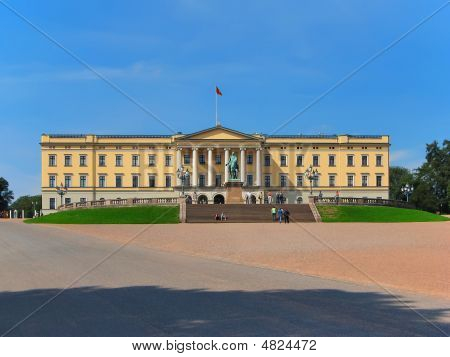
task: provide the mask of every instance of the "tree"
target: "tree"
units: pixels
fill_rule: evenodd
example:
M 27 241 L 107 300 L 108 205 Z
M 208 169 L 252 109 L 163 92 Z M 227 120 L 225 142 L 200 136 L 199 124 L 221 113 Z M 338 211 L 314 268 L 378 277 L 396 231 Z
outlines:
M 25 211 L 25 217 L 32 218 L 35 210 L 39 212 L 42 206 L 42 196 L 40 195 L 33 196 L 25 195 L 27 196 L 22 196 L 17 199 L 11 206 L 11 209 L 19 211 L 19 212 L 23 210 Z
M 401 187 L 407 184 L 413 185 L 414 177 L 410 170 L 406 168 L 397 166 L 394 166 L 389 168 L 389 198 L 395 200 L 404 200 L 405 198 L 404 194 L 401 191 Z
M 431 211 L 449 212 L 450 170 L 450 141 L 445 139 L 441 148 L 436 141 L 426 146 L 426 162 L 420 167 L 416 171 L 415 189 L 412 198 L 413 202 L 420 208 L 426 210 Z
M 2 211 L 7 210 L 9 205 L 12 201 L 14 199 L 14 195 L 12 191 L 10 190 L 9 189 L 9 184 L 7 180 L 2 177 L 0 177 L 0 211 Z

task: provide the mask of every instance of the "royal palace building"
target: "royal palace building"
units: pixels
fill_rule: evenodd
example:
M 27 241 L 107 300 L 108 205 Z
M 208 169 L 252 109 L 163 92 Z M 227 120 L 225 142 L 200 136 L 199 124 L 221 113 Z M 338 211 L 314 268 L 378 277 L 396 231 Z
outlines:
M 267 202 L 268 196 L 282 193 L 287 203 L 306 203 L 311 193 L 325 197 L 349 197 L 388 198 L 389 166 L 389 137 L 385 135 L 279 135 L 247 134 L 220 126 L 189 134 L 159 135 L 69 135 L 43 134 L 41 139 L 42 163 L 42 201 L 44 213 L 57 209 L 61 202 L 65 203 L 123 198 L 162 198 L 179 197 L 184 189 L 188 202 L 199 203 L 227 203 L 226 182 L 231 181 L 226 164 L 232 155 L 237 157 L 239 168 L 238 179 L 243 185 L 242 191 L 254 202 L 260 203 Z M 57 186 L 62 186 L 67 189 L 64 196 L 58 195 Z M 190 173 L 182 180 L 177 170 Z M 304 174 L 311 169 L 316 173 L 312 177 Z

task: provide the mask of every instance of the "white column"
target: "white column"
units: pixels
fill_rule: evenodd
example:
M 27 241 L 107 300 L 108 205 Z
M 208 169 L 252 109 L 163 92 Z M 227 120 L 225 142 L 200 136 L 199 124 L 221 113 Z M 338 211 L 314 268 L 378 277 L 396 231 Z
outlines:
M 176 153 L 176 170 L 178 170 L 182 165 L 182 148 L 177 148 Z M 176 184 L 177 186 L 181 186 L 181 180 L 178 176 L 178 174 L 176 174 Z
M 11 209 L 9 212 L 9 218 L 12 219 L 12 213 L 13 213 Z
M 213 148 L 208 148 L 208 177 L 207 186 L 212 187 L 213 185 L 213 174 L 214 170 L 213 163 Z
M 193 187 L 197 187 L 198 185 L 198 148 L 193 148 L 192 154 L 192 185 Z
M 224 166 L 225 170 L 224 175 L 225 179 L 224 182 L 228 182 L 229 180 L 229 173 L 227 165 L 229 160 L 229 153 L 230 149 L 229 148 L 225 148 L 225 161 Z
M 240 169 L 241 183 L 242 181 L 245 185 L 246 179 L 246 149 L 244 148 L 240 148 Z
M 256 186 L 261 186 L 261 148 L 257 148 L 259 149 L 256 149 Z

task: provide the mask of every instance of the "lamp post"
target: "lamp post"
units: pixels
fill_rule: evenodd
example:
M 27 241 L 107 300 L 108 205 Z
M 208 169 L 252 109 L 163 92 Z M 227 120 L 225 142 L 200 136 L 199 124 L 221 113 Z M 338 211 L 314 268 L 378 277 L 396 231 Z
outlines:
M 33 218 L 35 218 L 36 208 L 35 209 L 37 202 L 33 201 L 32 200 L 33 214 Z
M 310 165 L 304 174 L 306 178 L 310 181 L 310 193 L 312 196 L 312 191 L 313 181 L 318 179 L 318 171 L 317 169 L 313 169 L 312 165 Z
M 181 180 L 182 188 L 182 192 L 183 198 L 185 195 L 185 184 L 188 179 L 189 179 L 190 175 L 190 174 L 187 168 L 185 171 L 182 165 L 177 169 L 177 177 Z
M 405 185 L 401 187 L 401 191 L 406 197 L 406 201 L 409 202 L 409 198 L 411 194 L 412 194 L 414 189 L 412 185 L 406 184 Z
M 59 194 L 61 198 L 61 207 L 63 204 L 63 196 L 67 193 L 68 189 L 67 186 L 63 186 L 61 182 L 61 185 L 56 187 L 57 192 L 58 196 Z

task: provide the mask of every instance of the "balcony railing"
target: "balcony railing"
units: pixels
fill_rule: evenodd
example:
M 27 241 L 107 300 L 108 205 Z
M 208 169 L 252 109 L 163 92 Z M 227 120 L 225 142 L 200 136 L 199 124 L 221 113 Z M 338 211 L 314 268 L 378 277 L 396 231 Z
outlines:
M 359 205 L 382 206 L 388 206 L 404 208 L 414 208 L 413 204 L 403 201 L 394 200 L 377 198 L 363 198 L 341 197 L 324 197 L 320 198 L 316 196 L 314 199 L 314 202 L 319 205 Z
M 87 208 L 110 207 L 122 207 L 126 206 L 149 205 L 179 205 L 179 198 L 173 197 L 163 197 L 161 198 L 140 198 L 118 199 L 114 199 L 91 201 L 87 201 L 72 203 L 65 204 L 58 207 L 58 210 L 68 210 L 78 208 Z

